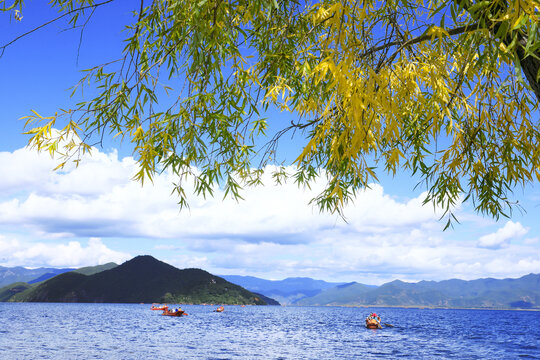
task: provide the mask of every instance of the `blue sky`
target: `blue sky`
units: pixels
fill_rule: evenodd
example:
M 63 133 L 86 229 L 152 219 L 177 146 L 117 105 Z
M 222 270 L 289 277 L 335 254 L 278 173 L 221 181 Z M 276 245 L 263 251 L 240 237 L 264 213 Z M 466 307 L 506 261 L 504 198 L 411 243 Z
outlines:
M 223 201 L 219 189 L 214 199 L 190 198 L 190 211 L 181 211 L 170 193 L 174 177 L 166 173 L 156 178 L 154 184 L 142 186 L 130 180 L 136 170 L 128 145 L 109 140 L 78 167 L 59 172 L 52 171 L 56 164 L 49 156 L 25 148 L 28 138 L 22 134 L 23 121 L 17 120 L 33 109 L 46 116 L 81 99 L 69 99 L 69 90 L 81 77 L 80 70 L 121 56 L 123 24 L 132 17 L 125 1 L 110 4 L 98 10 L 83 34 L 79 50 L 80 31 L 65 31 L 65 23 L 57 23 L 38 31 L 8 47 L 0 61 L 0 119 L 3 126 L 0 137 L 0 266 L 32 266 L 78 267 L 113 261 L 119 263 L 141 254 L 149 254 L 180 268 L 197 267 L 218 274 L 252 275 L 269 279 L 280 279 L 293 276 L 306 276 L 329 281 L 356 281 L 376 285 L 396 278 L 407 281 L 489 277 L 518 277 L 532 272 L 540 273 L 540 248 L 539 219 L 540 189 L 537 183 L 514 193 L 527 212 L 516 211 L 511 219 L 502 218 L 498 221 L 478 216 L 465 204 L 456 212 L 461 224 L 443 232 L 444 222 L 438 220 L 440 215 L 432 206 L 422 206 L 422 189 L 412 189 L 418 180 L 407 174 L 399 174 L 394 178 L 382 175 L 380 183 L 361 193 L 352 205 L 345 209 L 347 223 L 335 215 L 320 213 L 308 203 L 323 183 L 315 183 L 312 192 L 301 191 L 294 185 L 274 186 L 269 178 L 266 186 L 244 191 L 245 202 Z M 6 14 L 0 14 L 0 46 L 35 26 L 56 16 L 44 2 L 29 1 L 21 22 L 10 21 Z M 270 122 L 289 121 L 291 115 L 270 112 Z

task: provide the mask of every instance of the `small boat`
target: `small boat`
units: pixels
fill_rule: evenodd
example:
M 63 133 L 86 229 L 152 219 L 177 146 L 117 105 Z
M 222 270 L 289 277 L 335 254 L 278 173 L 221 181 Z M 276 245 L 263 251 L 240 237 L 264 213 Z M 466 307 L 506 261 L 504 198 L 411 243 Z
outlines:
M 222 312 L 224 311 L 224 307 L 223 306 L 219 306 L 218 308 L 213 311 L 216 312 Z
M 382 328 L 380 321 L 380 317 L 375 313 L 371 313 L 366 319 L 366 328 L 371 329 L 375 329 Z
M 168 316 L 174 316 L 178 317 L 188 315 L 186 312 L 179 308 L 177 309 L 172 310 L 172 311 L 167 308 L 168 309 L 165 309 L 161 315 Z
M 371 329 L 376 329 L 381 328 L 381 326 L 379 322 L 375 319 L 366 319 L 366 328 Z
M 164 310 L 168 308 L 168 306 L 167 305 L 153 304 L 152 303 L 151 310 Z

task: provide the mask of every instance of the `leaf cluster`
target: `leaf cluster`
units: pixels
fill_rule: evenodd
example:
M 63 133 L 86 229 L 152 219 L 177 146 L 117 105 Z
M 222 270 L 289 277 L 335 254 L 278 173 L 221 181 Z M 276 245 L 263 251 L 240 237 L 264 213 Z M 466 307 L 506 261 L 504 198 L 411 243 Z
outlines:
M 291 175 L 297 183 L 309 186 L 318 176 L 326 176 L 326 188 L 313 200 L 321 209 L 340 212 L 355 193 L 377 179 L 378 171 L 393 174 L 404 170 L 419 176 L 427 191 L 426 201 L 443 210 L 450 223 L 456 205 L 470 199 L 478 212 L 492 216 L 509 215 L 515 204 L 511 199 L 512 190 L 540 178 L 539 123 L 534 117 L 540 97 L 540 7 L 536 1 L 404 0 L 397 1 L 324 0 L 312 4 L 289 0 L 210 0 L 190 1 L 156 0 L 134 12 L 134 21 L 127 28 L 122 58 L 87 70 L 74 91 L 90 86 L 100 91 L 97 96 L 51 118 L 29 115 L 28 122 L 47 121 L 29 132 L 32 146 L 68 157 L 77 151 L 88 152 L 90 141 L 112 135 L 131 141 L 140 167 L 134 178 L 142 182 L 167 169 L 178 176 L 173 190 L 179 195 L 181 207 L 187 205 L 185 181 L 192 178 L 196 195 L 212 195 L 216 185 L 222 187 L 226 196 L 241 199 L 241 187 L 260 184 L 264 166 L 276 162 L 279 139 L 288 132 L 305 145 L 295 161 L 297 172 L 287 175 L 281 167 L 273 176 L 278 182 Z M 81 141 L 59 146 L 66 138 L 52 137 L 51 129 L 57 118 L 66 118 L 68 124 L 59 133 L 82 132 Z M 54 1 L 60 12 L 71 12 L 73 26 L 81 21 L 76 10 L 94 4 L 86 1 Z M 299 121 L 288 124 L 263 118 L 270 106 L 295 114 Z M 269 128 L 280 130 L 261 146 Z

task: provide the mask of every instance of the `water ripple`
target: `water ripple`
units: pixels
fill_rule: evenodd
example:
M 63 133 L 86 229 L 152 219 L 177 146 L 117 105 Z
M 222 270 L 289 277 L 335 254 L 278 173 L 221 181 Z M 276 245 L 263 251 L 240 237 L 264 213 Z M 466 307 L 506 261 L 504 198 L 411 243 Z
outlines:
M 154 359 L 283 359 L 388 359 L 401 358 L 424 359 L 540 359 L 540 312 L 410 309 L 384 308 L 292 307 L 247 307 L 227 306 L 225 313 L 214 313 L 211 306 L 182 306 L 190 315 L 182 318 L 164 317 L 149 309 L 149 305 L 121 304 L 32 304 L 0 303 L 0 359 Z M 373 311 L 380 313 L 384 322 L 392 323 L 395 327 L 373 330 L 364 329 L 364 316 Z

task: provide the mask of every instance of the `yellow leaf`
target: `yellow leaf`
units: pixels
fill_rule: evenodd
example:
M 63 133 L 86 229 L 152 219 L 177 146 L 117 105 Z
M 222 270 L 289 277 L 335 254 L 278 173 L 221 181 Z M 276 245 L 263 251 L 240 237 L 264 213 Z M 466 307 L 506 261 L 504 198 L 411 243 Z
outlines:
M 34 110 L 32 109 L 31 111 L 38 117 L 41 119 L 45 119 L 43 117 Z
M 63 162 L 61 163 L 54 168 L 53 171 L 55 171 L 59 169 L 63 169 L 66 163 L 67 162 Z M 78 160 L 76 160 L 77 162 L 77 166 L 78 164 Z
M 521 22 L 525 16 L 525 13 L 521 13 L 519 17 L 517 18 L 512 27 L 513 30 L 515 30 L 521 27 Z

